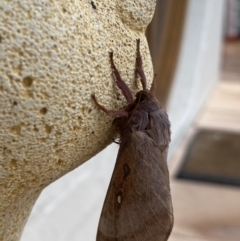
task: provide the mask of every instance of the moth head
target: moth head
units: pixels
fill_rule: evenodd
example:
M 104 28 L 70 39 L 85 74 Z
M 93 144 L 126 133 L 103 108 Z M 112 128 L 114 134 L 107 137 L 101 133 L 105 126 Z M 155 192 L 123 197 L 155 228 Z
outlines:
M 149 91 L 145 90 L 142 90 L 136 93 L 136 103 L 142 103 L 147 101 L 150 100 L 154 99 L 154 97 Z

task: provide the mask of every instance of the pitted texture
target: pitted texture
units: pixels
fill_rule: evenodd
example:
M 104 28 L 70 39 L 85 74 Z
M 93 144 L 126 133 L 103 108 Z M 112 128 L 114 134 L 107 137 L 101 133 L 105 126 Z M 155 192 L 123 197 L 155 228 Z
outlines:
M 96 108 L 90 96 L 94 92 L 100 103 L 108 108 L 118 109 L 126 104 L 115 86 L 111 71 L 108 52 L 113 50 L 115 63 L 134 94 L 140 88 L 135 76 L 136 39 L 141 38 L 141 50 L 143 61 L 143 67 L 150 84 L 153 75 L 151 61 L 144 33 L 146 26 L 150 22 L 155 6 L 155 0 L 108 0 L 94 1 L 94 7 L 90 0 L 78 1 L 22 0 L 1 0 L 0 7 L 0 157 L 0 240 L 19 240 L 24 225 L 33 205 L 42 189 L 53 181 L 80 165 L 105 147 L 115 135 L 111 127 L 112 118 L 107 116 Z

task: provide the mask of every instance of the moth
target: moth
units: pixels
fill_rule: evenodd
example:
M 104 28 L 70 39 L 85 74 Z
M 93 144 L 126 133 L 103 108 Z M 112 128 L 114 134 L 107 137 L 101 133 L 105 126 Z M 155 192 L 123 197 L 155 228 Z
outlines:
M 153 80 L 150 90 L 147 90 L 146 79 L 142 66 L 142 59 L 140 53 L 140 39 L 137 40 L 136 69 L 136 74 L 139 75 L 143 90 L 136 93 L 136 98 L 134 99 L 129 88 L 122 79 L 113 61 L 113 52 L 110 53 L 110 61 L 112 70 L 115 77 L 117 86 L 120 89 L 128 104 L 123 110 L 109 110 L 99 104 L 94 94 L 92 97 L 97 107 L 109 115 L 115 117 L 113 124 L 120 135 L 120 146 L 116 162 L 102 210 L 97 233 L 96 241 L 163 241 L 167 240 L 171 232 L 173 225 L 173 213 L 169 182 L 169 173 L 166 161 L 171 132 L 170 131 L 170 124 L 167 113 L 154 96 L 155 84 Z

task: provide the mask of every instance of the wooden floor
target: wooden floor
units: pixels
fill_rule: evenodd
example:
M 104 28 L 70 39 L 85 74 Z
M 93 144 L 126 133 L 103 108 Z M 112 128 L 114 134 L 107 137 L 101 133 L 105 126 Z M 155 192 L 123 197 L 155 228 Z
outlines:
M 237 42 L 228 42 L 224 45 L 223 52 L 223 59 L 222 66 L 221 79 L 226 80 L 234 80 L 239 82 L 240 80 L 240 41 L 235 41 Z
M 226 241 L 240 241 L 240 188 L 236 187 L 227 186 L 176 179 L 175 175 L 181 163 L 182 158 L 193 135 L 199 128 L 206 128 L 222 130 L 228 130 L 240 133 L 240 42 L 234 45 L 226 44 L 224 51 L 223 71 L 221 76 L 222 80 L 217 85 L 214 92 L 204 108 L 201 114 L 197 117 L 195 122 L 187 137 L 172 160 L 170 168 L 171 178 L 171 186 L 175 220 L 174 229 L 168 241 Z

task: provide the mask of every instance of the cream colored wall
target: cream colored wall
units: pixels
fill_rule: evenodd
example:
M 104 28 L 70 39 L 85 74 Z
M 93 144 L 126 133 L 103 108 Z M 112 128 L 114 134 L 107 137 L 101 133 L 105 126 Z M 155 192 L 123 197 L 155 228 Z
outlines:
M 134 69 L 135 67 L 136 39 L 141 38 L 141 49 L 146 75 L 151 82 L 153 74 L 151 59 L 144 34 L 146 26 L 151 20 L 155 5 L 155 0 L 110 0 L 95 1 L 96 9 L 91 6 L 91 0 L 77 1 L 1 0 L 0 6 L 0 153 L 0 240 L 19 240 L 23 227 L 36 200 L 43 188 L 70 171 L 79 166 L 100 151 L 110 143 L 115 134 L 111 129 L 112 119 L 97 109 L 90 97 L 91 93 L 95 93 L 101 103 L 108 108 L 119 108 L 125 105 L 124 99 L 116 100 L 119 93 L 114 83 L 109 63 L 108 51 L 113 50 L 116 64 L 121 71 L 123 77 L 129 85 L 133 92 L 137 91 Z M 53 192 L 56 196 L 64 193 L 69 193 L 68 186 L 60 189 L 58 194 L 55 188 Z M 79 217 L 83 215 L 83 210 L 88 207 L 80 205 L 77 210 Z M 89 182 L 85 178 L 88 174 L 81 171 L 82 180 Z M 48 228 L 47 220 L 43 221 Z M 38 216 L 41 220 L 41 211 Z M 38 237 L 42 240 L 48 239 Z

